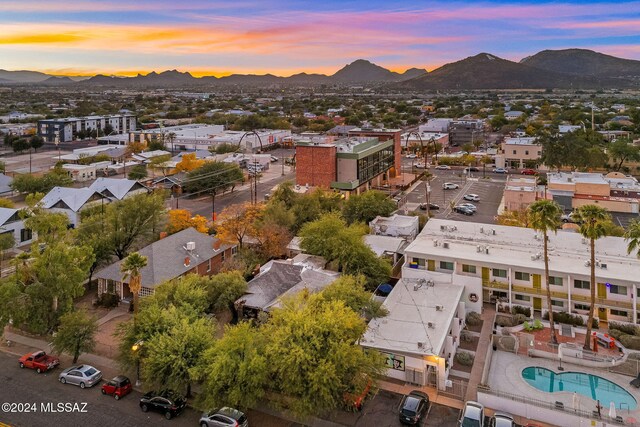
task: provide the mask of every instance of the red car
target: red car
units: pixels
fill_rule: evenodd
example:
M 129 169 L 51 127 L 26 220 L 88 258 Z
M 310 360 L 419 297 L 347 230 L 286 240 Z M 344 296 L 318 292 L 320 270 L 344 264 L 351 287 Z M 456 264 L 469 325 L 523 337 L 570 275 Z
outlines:
M 48 355 L 43 351 L 38 351 L 33 353 L 27 354 L 23 356 L 19 359 L 19 364 L 20 368 L 26 368 L 35 369 L 37 373 L 46 372 L 54 368 L 60 364 L 59 359 L 53 356 Z
M 107 382 L 103 385 L 101 390 L 103 395 L 113 395 L 116 400 L 118 400 L 131 392 L 132 388 L 132 385 L 128 377 L 119 375 Z
M 538 173 L 535 170 L 531 169 L 523 169 L 521 172 L 522 175 L 535 175 Z

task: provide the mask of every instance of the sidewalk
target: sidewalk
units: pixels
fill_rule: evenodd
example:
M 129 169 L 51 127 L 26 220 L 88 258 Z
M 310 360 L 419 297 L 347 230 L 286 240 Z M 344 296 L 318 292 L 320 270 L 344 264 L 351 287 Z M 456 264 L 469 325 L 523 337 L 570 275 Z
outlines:
M 481 381 L 488 349 L 491 344 L 491 338 L 495 313 L 495 308 L 485 306 L 482 311 L 481 315 L 483 322 L 477 349 L 476 349 L 474 362 L 467 389 L 465 400 L 471 400 L 475 401 L 477 398 L 477 387 Z

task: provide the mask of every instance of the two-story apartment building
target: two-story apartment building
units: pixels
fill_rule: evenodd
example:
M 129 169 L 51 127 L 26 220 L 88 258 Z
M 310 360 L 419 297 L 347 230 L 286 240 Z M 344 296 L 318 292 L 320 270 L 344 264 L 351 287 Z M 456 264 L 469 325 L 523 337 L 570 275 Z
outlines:
M 542 154 L 542 147 L 537 142 L 535 137 L 522 137 L 510 138 L 505 138 L 501 146 L 501 153 L 496 158 L 496 164 L 510 168 L 520 168 L 531 167 L 526 165 L 539 162 Z
M 546 310 L 546 289 L 544 269 L 543 244 L 541 234 L 532 229 L 435 219 L 431 219 L 419 235 L 405 250 L 405 267 L 421 272 L 436 272 L 451 275 L 455 281 L 468 287 L 481 283 L 482 301 L 489 302 L 499 298 L 510 306 L 515 305 L 527 306 L 543 314 Z M 618 237 L 603 237 L 596 242 L 596 315 L 600 321 L 614 320 L 638 323 L 638 294 L 640 290 L 640 262 L 634 253 L 628 254 L 625 239 Z M 590 256 L 589 241 L 577 233 L 559 230 L 557 234 L 549 234 L 549 260 L 551 293 L 554 310 L 586 315 L 590 305 Z

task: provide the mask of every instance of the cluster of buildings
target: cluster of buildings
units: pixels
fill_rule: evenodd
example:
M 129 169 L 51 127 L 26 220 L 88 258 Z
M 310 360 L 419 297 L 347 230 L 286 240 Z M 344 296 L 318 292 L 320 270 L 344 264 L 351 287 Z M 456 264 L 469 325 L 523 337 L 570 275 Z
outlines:
M 135 114 L 125 113 L 124 114 L 101 116 L 95 115 L 93 116 L 38 120 L 37 129 L 37 134 L 47 142 L 52 143 L 64 143 L 73 141 L 79 139 L 79 134 L 96 131 L 98 136 L 107 134 L 104 129 L 112 129 L 107 133 L 116 134 L 127 134 L 136 130 L 137 126 L 137 120 Z

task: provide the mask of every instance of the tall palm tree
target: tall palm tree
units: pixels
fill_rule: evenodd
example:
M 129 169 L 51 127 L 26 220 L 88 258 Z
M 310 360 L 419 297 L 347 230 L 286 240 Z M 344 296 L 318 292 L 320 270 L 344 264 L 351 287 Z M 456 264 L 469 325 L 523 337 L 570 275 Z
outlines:
M 141 271 L 147 264 L 147 257 L 143 256 L 136 252 L 134 252 L 127 256 L 124 260 L 121 266 L 121 271 L 123 274 L 123 281 L 129 279 L 129 290 L 133 293 L 134 313 L 134 321 L 135 319 L 135 315 L 138 311 L 138 304 L 139 294 L 141 287 Z
M 549 315 L 549 319 L 551 331 L 551 342 L 557 345 L 557 338 L 553 318 L 553 310 L 549 280 L 548 236 L 549 231 L 556 233 L 561 224 L 562 209 L 557 203 L 550 200 L 538 200 L 529 206 L 527 212 L 528 221 L 531 227 L 536 230 L 542 232 L 543 236 L 543 245 L 546 289 L 547 307 Z
M 605 224 L 612 220 L 606 209 L 595 205 L 584 205 L 576 210 L 575 218 L 580 225 L 579 231 L 582 236 L 590 240 L 590 285 L 591 297 L 589 313 L 587 325 L 587 333 L 585 339 L 584 349 L 591 350 L 591 336 L 595 305 L 596 295 L 595 258 L 595 241 L 600 238 L 606 236 L 606 229 Z
M 628 242 L 627 250 L 629 254 L 634 251 L 636 251 L 636 255 L 640 258 L 640 221 L 635 219 L 630 222 L 626 232 L 625 231 L 624 237 Z

